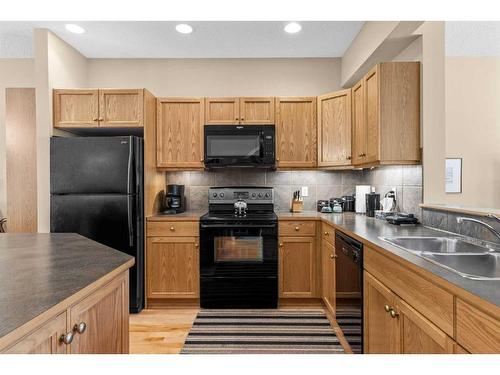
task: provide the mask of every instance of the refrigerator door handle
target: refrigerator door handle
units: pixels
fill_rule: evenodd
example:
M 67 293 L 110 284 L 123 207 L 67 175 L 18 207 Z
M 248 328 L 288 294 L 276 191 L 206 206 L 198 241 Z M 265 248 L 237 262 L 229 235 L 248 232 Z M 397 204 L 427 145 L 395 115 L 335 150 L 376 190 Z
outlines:
M 131 200 L 135 198 L 134 197 L 129 195 L 127 198 L 127 218 L 128 226 L 129 242 L 129 246 L 133 247 L 134 243 L 133 220 L 132 204 Z

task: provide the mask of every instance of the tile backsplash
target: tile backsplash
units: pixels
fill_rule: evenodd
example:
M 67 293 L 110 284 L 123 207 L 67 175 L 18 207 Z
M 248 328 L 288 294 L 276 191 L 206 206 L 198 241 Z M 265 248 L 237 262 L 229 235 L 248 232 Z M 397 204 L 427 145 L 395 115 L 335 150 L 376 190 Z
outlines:
M 370 170 L 330 171 L 267 171 L 255 169 L 225 169 L 210 171 L 167 172 L 166 178 L 168 184 L 182 184 L 186 185 L 187 208 L 191 210 L 203 210 L 208 209 L 208 186 L 270 186 L 275 188 L 275 204 L 277 210 L 289 210 L 292 192 L 304 186 L 308 186 L 309 196 L 304 198 L 304 210 L 316 210 L 316 200 L 354 194 L 356 185 L 366 184 L 374 186 L 377 192 L 382 196 L 392 188 L 396 188 L 398 206 L 398 210 L 413 213 L 418 217 L 422 217 L 419 205 L 422 201 L 422 166 L 384 166 Z

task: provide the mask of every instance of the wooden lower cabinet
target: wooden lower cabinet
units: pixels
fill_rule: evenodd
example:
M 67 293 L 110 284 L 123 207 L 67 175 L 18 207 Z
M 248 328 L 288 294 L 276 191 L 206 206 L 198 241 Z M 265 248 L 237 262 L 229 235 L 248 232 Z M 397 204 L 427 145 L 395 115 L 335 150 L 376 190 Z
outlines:
M 199 298 L 199 246 L 197 237 L 148 237 L 147 242 L 146 264 L 147 298 Z
M 454 354 L 455 342 L 441 330 L 365 270 L 364 275 L 364 337 L 365 353 L 376 354 Z
M 129 339 L 129 324 L 128 320 L 129 300 L 129 292 L 128 279 L 124 277 L 114 280 L 109 284 L 86 298 L 71 308 L 69 314 L 69 329 L 74 332 L 73 341 L 69 346 L 70 353 L 77 354 L 115 354 L 119 353 L 124 354 L 128 353 Z M 82 333 L 80 327 L 85 327 Z
M 280 277 L 279 284 L 279 294 L 280 298 L 311 298 L 316 297 L 316 287 L 315 283 L 316 271 L 316 241 L 315 237 L 281 237 L 279 247 L 279 273 Z
M 58 340 L 66 331 L 66 313 L 64 312 L 40 327 L 17 343 L 2 353 L 9 354 L 62 354 L 66 353 L 67 346 Z
M 55 316 L 47 320 L 33 330 L 4 349 L 0 349 L 0 353 L 18 354 L 127 354 L 129 350 L 129 294 L 128 271 L 120 274 L 104 285 L 96 289 Z
M 323 300 L 326 306 L 332 314 L 335 314 L 336 290 L 336 277 L 335 273 L 336 265 L 336 258 L 335 247 L 331 243 L 326 241 L 322 241 L 322 249 L 321 253 L 322 263 L 322 294 Z

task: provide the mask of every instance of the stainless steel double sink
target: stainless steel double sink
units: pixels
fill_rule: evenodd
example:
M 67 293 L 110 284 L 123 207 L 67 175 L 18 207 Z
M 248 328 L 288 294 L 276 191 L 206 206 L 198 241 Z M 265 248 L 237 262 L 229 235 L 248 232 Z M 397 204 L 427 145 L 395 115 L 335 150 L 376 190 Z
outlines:
M 500 252 L 497 252 L 493 249 L 473 244 L 454 237 L 379 237 L 383 240 L 429 261 L 445 268 L 465 278 L 480 280 L 500 280 Z

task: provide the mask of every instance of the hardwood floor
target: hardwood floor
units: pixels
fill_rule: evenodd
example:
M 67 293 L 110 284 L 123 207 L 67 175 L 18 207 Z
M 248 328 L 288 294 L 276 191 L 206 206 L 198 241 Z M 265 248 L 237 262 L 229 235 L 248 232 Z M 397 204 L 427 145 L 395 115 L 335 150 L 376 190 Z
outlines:
M 198 308 L 178 309 L 147 309 L 138 314 L 131 314 L 129 330 L 130 332 L 130 354 L 178 354 L 182 348 L 185 340 L 194 321 L 199 310 Z M 342 344 L 347 353 L 352 353 L 340 329 L 331 315 L 325 310 L 325 312 Z

